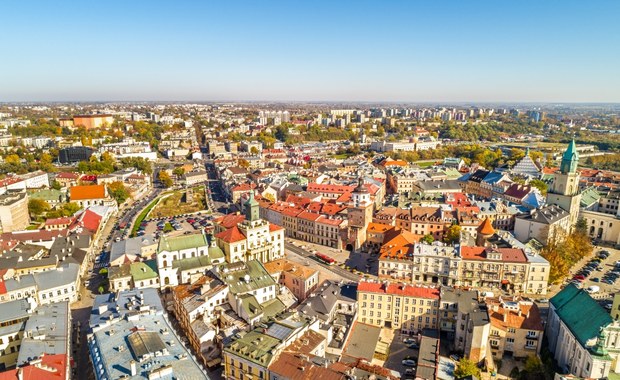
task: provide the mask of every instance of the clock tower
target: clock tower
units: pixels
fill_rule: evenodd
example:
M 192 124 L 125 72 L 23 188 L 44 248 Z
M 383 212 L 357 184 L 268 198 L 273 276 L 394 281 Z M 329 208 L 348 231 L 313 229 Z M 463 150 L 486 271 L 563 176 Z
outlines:
M 563 154 L 559 171 L 554 174 L 553 182 L 550 187 L 547 194 L 547 204 L 552 205 L 556 205 L 568 212 L 570 216 L 571 231 L 577 221 L 579 213 L 581 196 L 579 186 L 580 175 L 577 169 L 579 157 L 574 139 L 569 145 L 567 149 Z

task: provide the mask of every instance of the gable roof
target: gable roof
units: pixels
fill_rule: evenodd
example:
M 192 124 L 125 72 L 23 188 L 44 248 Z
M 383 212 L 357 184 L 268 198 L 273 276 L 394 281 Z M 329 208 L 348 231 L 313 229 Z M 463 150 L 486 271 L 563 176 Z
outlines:
M 241 232 L 237 226 L 233 226 L 235 227 L 230 228 L 215 235 L 215 237 L 224 241 L 228 243 L 233 243 L 245 240 L 246 239 L 245 235 Z
M 568 284 L 563 290 L 550 299 L 550 303 L 554 306 L 555 312 L 583 347 L 585 347 L 588 340 L 598 337 L 600 329 L 612 323 L 612 318 L 588 293 L 572 284 Z

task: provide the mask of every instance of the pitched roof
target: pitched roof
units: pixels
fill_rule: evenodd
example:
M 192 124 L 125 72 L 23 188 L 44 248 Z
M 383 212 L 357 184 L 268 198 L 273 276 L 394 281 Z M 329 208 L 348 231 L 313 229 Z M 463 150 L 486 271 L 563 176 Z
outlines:
M 70 200 L 72 201 L 81 200 L 100 199 L 106 197 L 106 192 L 105 185 L 101 184 L 102 185 L 78 186 L 72 186 L 70 189 Z
M 612 318 L 588 293 L 570 283 L 550 300 L 555 309 L 555 312 L 572 333 L 584 348 L 587 341 L 598 336 L 601 327 L 604 327 L 612 323 Z
M 215 237 L 224 241 L 228 243 L 234 243 L 240 241 L 242 241 L 246 239 L 245 235 L 241 232 L 237 226 L 233 226 L 235 227 L 230 228 L 215 235 Z
M 171 252 L 201 247 L 206 247 L 209 245 L 205 235 L 201 233 L 194 234 L 169 237 L 164 235 L 160 240 L 158 248 L 158 252 L 165 251 Z
M 463 260 L 487 260 L 487 250 L 491 248 L 475 246 L 461 246 L 460 251 L 461 256 Z M 510 262 L 520 262 L 524 263 L 528 261 L 522 249 L 516 248 L 498 248 L 493 250 L 500 253 L 501 253 L 501 261 Z
M 438 289 L 427 287 L 419 287 L 407 284 L 389 283 L 382 283 L 361 281 L 358 285 L 358 293 L 363 292 L 377 293 L 406 296 L 433 299 L 439 299 L 440 291 Z
M 489 310 L 489 317 L 491 321 L 491 325 L 497 328 L 504 330 L 510 328 L 543 331 L 544 329 L 541 317 L 537 305 L 532 302 L 518 302 L 517 306 L 517 310 L 503 307 L 503 305 Z
M 29 364 L 22 367 L 9 370 L 4 372 L 0 372 L 0 380 L 62 380 L 67 379 L 67 370 L 66 355 L 62 354 L 50 355 L 43 354 L 41 358 L 41 364 L 37 365 Z
M 215 219 L 216 224 L 217 223 L 224 228 L 227 229 L 231 228 L 244 221 L 245 219 L 245 215 L 241 214 L 234 213 L 232 214 L 228 214 L 219 218 Z

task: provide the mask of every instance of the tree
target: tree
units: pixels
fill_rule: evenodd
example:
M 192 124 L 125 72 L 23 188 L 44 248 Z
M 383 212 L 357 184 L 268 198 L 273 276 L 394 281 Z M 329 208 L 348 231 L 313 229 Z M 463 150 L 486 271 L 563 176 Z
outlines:
M 282 124 L 277 126 L 274 135 L 275 138 L 283 142 L 287 140 L 289 134 L 289 130 L 288 126 Z
M 543 364 L 541 360 L 538 356 L 532 355 L 527 357 L 524 370 L 519 374 L 519 378 L 523 380 L 527 380 L 544 379 L 545 377 L 545 369 Z
M 183 166 L 179 166 L 181 167 L 175 167 L 177 168 L 173 169 L 173 174 L 179 177 L 183 176 L 185 174 L 185 170 Z
M 48 203 L 43 200 L 39 199 L 35 199 L 31 198 L 28 202 L 28 209 L 31 216 L 34 217 L 39 216 L 46 212 L 50 210 L 50 207 Z
M 448 244 L 454 244 L 460 242 L 461 227 L 455 224 L 450 226 L 447 230 L 444 238 L 444 242 Z
M 249 168 L 250 164 L 246 159 L 239 159 L 238 162 L 238 166 L 244 168 Z
M 259 149 L 254 146 L 252 146 L 250 150 L 250 153 L 253 155 L 258 155 L 259 153 Z
M 428 234 L 426 235 L 424 235 L 420 241 L 425 243 L 428 244 L 432 244 L 434 241 L 434 237 L 432 235 Z
M 512 148 L 510 151 L 509 159 L 513 161 L 518 161 L 522 159 L 525 155 L 525 153 L 523 150 L 516 148 Z
M 61 183 L 55 180 L 54 180 L 51 186 L 53 188 L 51 189 L 60 190 L 62 187 Z
M 119 181 L 108 184 L 108 189 L 110 196 L 116 200 L 117 204 L 121 204 L 125 202 L 130 196 L 129 192 L 123 183 Z
M 22 162 L 21 161 L 20 157 L 16 154 L 11 154 L 7 156 L 6 156 L 4 160 L 6 164 L 18 165 Z
M 480 379 L 480 371 L 476 364 L 472 361 L 466 358 L 460 359 L 454 372 L 455 379 L 459 379 L 473 375 Z
M 546 195 L 548 190 L 548 186 L 547 183 L 539 179 L 534 179 L 529 182 L 529 185 L 536 188 L 540 191 L 542 195 Z
M 162 170 L 161 170 L 158 175 L 158 178 L 159 180 L 165 188 L 168 188 L 172 186 L 173 185 L 173 181 L 170 176 L 166 171 Z

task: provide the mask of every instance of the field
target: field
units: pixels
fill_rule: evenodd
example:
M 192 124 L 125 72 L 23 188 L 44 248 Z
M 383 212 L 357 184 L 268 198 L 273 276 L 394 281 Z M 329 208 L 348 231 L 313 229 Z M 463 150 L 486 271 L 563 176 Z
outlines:
M 148 214 L 148 218 L 171 217 L 183 214 L 198 212 L 206 209 L 206 204 L 204 194 L 204 187 L 193 188 L 193 196 L 190 203 L 186 201 L 186 191 L 176 191 L 166 197 L 161 199 Z

